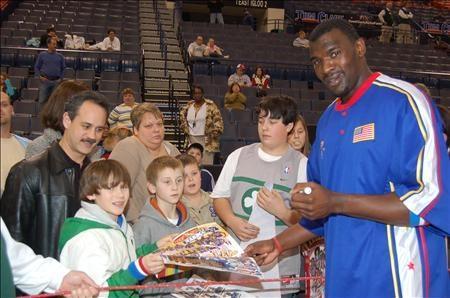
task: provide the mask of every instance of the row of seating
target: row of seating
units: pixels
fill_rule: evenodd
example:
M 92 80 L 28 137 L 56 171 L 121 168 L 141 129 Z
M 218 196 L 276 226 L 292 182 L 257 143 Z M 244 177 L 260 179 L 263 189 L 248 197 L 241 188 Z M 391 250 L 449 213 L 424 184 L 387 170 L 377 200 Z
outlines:
M 317 79 L 312 68 L 306 66 L 301 68 L 277 67 L 272 63 L 267 64 L 261 63 L 266 72 L 266 73 L 270 75 L 272 79 L 286 80 L 297 81 L 313 81 Z M 220 61 L 227 64 L 216 64 L 194 63 L 192 70 L 194 77 L 198 75 L 211 75 L 214 81 L 217 76 L 228 76 L 234 73 L 236 68 L 236 62 L 234 61 L 231 62 L 227 61 Z M 249 66 L 246 71 L 250 75 L 254 73 L 254 66 Z M 247 66 L 246 61 L 240 61 L 246 63 Z
M 79 53 L 77 52 L 61 52 L 64 56 L 66 67 L 78 70 L 93 70 L 97 72 L 109 71 L 138 72 L 140 71 L 140 61 L 139 56 L 135 55 L 105 54 Z M 24 50 L 22 51 L 11 51 L 3 48 L 1 56 L 1 66 L 12 66 L 33 68 L 38 54 L 34 52 Z

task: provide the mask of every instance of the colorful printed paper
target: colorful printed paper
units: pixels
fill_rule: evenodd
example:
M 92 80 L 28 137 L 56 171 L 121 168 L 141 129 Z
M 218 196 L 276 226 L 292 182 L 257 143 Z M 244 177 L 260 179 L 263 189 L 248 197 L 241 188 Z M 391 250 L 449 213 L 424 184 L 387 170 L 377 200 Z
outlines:
M 236 273 L 258 277 L 262 277 L 261 270 L 253 258 L 244 256 L 243 250 L 235 240 L 221 227 L 215 223 L 209 223 L 195 227 L 184 232 L 174 238 L 173 243 L 159 250 L 165 264 L 189 267 L 198 267 L 218 271 L 222 271 Z

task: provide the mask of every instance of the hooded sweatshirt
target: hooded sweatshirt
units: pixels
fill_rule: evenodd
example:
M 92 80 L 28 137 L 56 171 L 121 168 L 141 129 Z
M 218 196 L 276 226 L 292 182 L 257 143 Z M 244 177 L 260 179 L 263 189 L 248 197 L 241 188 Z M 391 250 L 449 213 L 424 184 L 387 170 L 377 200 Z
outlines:
M 164 215 L 158 206 L 156 198 L 150 198 L 145 204 L 138 219 L 133 227 L 134 232 L 137 245 L 158 241 L 160 239 L 171 234 L 179 234 L 195 226 L 195 224 L 191 218 L 184 204 L 180 201 L 177 203 L 176 208 L 179 219 L 176 225 L 170 222 Z M 163 278 L 163 282 L 181 282 L 186 281 L 186 277 L 190 275 L 187 272 L 183 273 L 183 269 L 176 266 L 166 266 L 165 270 L 157 274 L 159 279 Z M 155 293 L 163 294 L 171 291 L 172 289 L 165 290 L 161 289 L 155 290 L 148 289 L 144 291 L 144 295 L 146 294 L 155 295 Z M 145 280 L 145 284 L 157 283 L 157 278 L 150 277 Z
M 115 286 L 136 284 L 147 277 L 141 261 L 137 257 L 143 256 L 156 250 L 156 244 L 144 244 L 136 250 L 134 236 L 131 227 L 127 224 L 124 215 L 119 216 L 117 222 L 112 219 L 109 214 L 95 204 L 81 202 L 82 208 L 76 213 L 74 218 L 66 219 L 62 229 L 59 241 L 60 261 L 70 269 L 83 271 L 95 281 L 99 286 Z M 99 297 L 138 297 L 138 293 L 133 291 L 115 291 L 111 292 L 102 292 Z

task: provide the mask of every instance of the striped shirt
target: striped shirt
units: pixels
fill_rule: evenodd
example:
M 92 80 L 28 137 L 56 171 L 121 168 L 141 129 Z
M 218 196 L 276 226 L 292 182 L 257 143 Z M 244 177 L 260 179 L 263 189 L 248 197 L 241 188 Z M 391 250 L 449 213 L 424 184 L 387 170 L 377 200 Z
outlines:
M 111 112 L 109 116 L 108 121 L 110 128 L 113 128 L 119 126 L 124 126 L 130 129 L 132 129 L 133 126 L 131 121 L 130 116 L 132 109 L 136 107 L 139 103 L 134 103 L 133 107 L 123 103 L 114 108 Z

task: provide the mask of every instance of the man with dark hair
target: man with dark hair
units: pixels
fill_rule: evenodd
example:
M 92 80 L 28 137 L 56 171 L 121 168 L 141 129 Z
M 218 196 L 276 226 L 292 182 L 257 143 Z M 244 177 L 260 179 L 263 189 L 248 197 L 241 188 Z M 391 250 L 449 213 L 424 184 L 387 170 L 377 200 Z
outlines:
M 121 44 L 119 39 L 116 35 L 116 31 L 113 29 L 109 29 L 107 32 L 108 37 L 105 37 L 103 41 L 96 44 L 88 47 L 87 49 L 91 50 L 112 51 L 120 51 L 121 49 Z
M 64 44 L 62 40 L 57 37 L 56 31 L 54 27 L 49 27 L 48 29 L 47 27 L 46 33 L 41 36 L 40 41 L 40 47 L 44 47 L 48 44 L 48 40 L 52 38 L 56 38 L 58 48 L 64 48 Z
M 245 246 L 251 241 L 265 239 L 268 235 L 273 236 L 298 222 L 298 213 L 290 208 L 291 197 L 289 191 L 298 182 L 305 182 L 307 158 L 288 145 L 288 134 L 293 129 L 297 116 L 297 106 L 292 98 L 283 96 L 265 97 L 261 102 L 257 110 L 258 118 L 258 132 L 261 143 L 256 143 L 237 149 L 228 156 L 211 196 L 214 200 L 214 207 L 221 220 L 229 227 L 229 231 Z M 299 275 L 301 266 L 299 248 L 295 247 L 280 256 L 280 264 L 272 269 L 264 268 L 264 278 L 275 278 Z M 282 294 L 288 294 L 297 291 L 298 283 L 293 282 L 286 288 L 279 283 L 263 285 L 265 289 L 281 289 Z M 275 292 L 271 292 L 270 297 L 276 297 Z
M 47 44 L 48 50 L 40 53 L 37 58 L 34 69 L 35 71 L 35 76 L 39 78 L 41 83 L 39 89 L 39 102 L 42 107 L 47 100 L 50 95 L 55 87 L 62 80 L 65 67 L 65 63 L 64 58 L 62 54 L 56 52 L 57 41 L 55 37 L 47 39 Z
M 356 31 L 346 20 L 331 20 L 322 23 L 316 27 L 311 35 L 310 56 L 316 75 L 334 95 L 338 96 L 337 100 L 327 108 L 318 123 L 316 139 L 308 160 L 308 183 L 298 184 L 292 191 L 292 207 L 301 213 L 302 220 L 274 238 L 249 246 L 246 251 L 261 263 L 271 262 L 281 252 L 318 236 L 325 236 L 326 260 L 325 295 L 331 297 L 447 297 L 449 281 L 446 263 L 445 235 L 450 234 L 450 164 L 441 130 L 442 125 L 435 115 L 435 109 L 423 93 L 410 84 L 370 70 L 365 57 L 366 47 L 363 38 L 353 39 Z
M 13 238 L 30 246 L 35 252 L 44 256 L 58 257 L 57 247 L 60 230 L 65 218 L 74 216 L 75 212 L 80 208 L 80 200 L 78 194 L 79 181 L 82 171 L 90 162 L 87 156 L 101 139 L 106 122 L 108 110 L 107 99 L 99 93 L 91 91 L 84 91 L 72 97 L 66 104 L 62 122 L 65 129 L 61 140 L 55 143 L 43 153 L 28 160 L 24 160 L 14 166 L 11 170 L 6 181 L 5 189 L 0 203 L 1 215 L 9 229 Z

